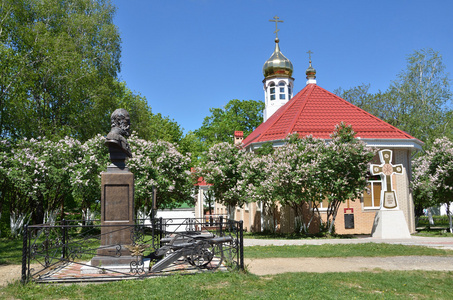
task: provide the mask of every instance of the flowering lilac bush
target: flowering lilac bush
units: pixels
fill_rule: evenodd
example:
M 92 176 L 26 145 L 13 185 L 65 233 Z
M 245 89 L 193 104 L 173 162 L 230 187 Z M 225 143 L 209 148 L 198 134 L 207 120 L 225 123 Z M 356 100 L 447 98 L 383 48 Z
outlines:
M 453 232 L 452 212 L 448 209 L 453 201 L 453 142 L 449 139 L 444 137 L 436 140 L 431 147 L 424 155 L 417 158 L 413 161 L 414 168 L 412 186 L 416 203 L 423 206 L 425 208 L 436 205 L 446 205 L 450 224 L 450 232 Z
M 151 207 L 150 202 L 152 199 L 152 188 L 154 185 L 157 189 L 157 203 L 159 208 L 173 208 L 183 203 L 194 205 L 194 199 L 192 195 L 193 185 L 190 169 L 190 153 L 184 155 L 179 152 L 174 144 L 164 141 L 157 141 L 153 142 L 140 139 L 133 133 L 128 140 L 133 154 L 132 158 L 128 160 L 127 164 L 135 177 L 135 193 L 136 209 L 145 206 L 146 210 Z
M 207 183 L 211 184 L 217 201 L 229 207 L 241 206 L 247 202 L 261 202 L 267 215 L 273 215 L 277 203 L 290 206 L 294 210 L 295 216 L 296 230 L 307 232 L 314 216 L 313 207 L 316 211 L 318 206 L 323 200 L 328 200 L 327 217 L 327 230 L 332 234 L 336 215 L 340 204 L 349 199 L 355 199 L 360 196 L 365 188 L 367 168 L 376 151 L 354 137 L 354 133 L 351 127 L 342 123 L 337 126 L 328 143 L 323 140 L 310 137 L 299 138 L 297 134 L 289 136 L 286 144 L 269 153 L 259 154 L 247 152 L 227 143 L 216 144 L 205 154 L 206 158 L 202 167 L 198 168 L 198 174 L 204 177 Z M 275 230 L 275 218 L 268 229 Z
M 54 211 L 63 205 L 66 201 L 70 201 L 71 190 L 70 185 L 70 175 L 73 170 L 73 165 L 74 157 L 80 152 L 81 146 L 80 142 L 71 138 L 67 138 L 54 142 L 46 138 L 31 139 L 29 140 L 25 138 L 8 147 L 2 149 L 0 171 L 5 178 L 2 184 L 2 202 L 10 198 L 10 211 L 22 214 L 24 213 L 29 214 L 33 212 L 33 221 L 41 223 L 46 212 Z
M 13 143 L 7 140 L 0 141 L 0 208 L 9 210 L 10 216 L 14 211 L 14 216 L 31 215 L 33 223 L 42 223 L 46 215 L 53 215 L 58 210 L 63 214 L 65 209 L 82 210 L 82 215 L 89 216 L 89 211 L 95 209 L 99 210 L 101 172 L 105 171 L 109 162 L 108 151 L 104 144 L 105 137 L 98 135 L 83 143 L 68 137 L 55 141 L 45 138 L 17 140 Z M 173 207 L 182 202 L 193 202 L 191 191 L 193 187 L 189 170 L 190 154 L 184 156 L 178 152 L 173 144 L 161 141 L 151 142 L 139 139 L 132 134 L 130 142 L 134 157 L 127 162 L 135 177 L 135 192 L 138 209 L 150 201 L 152 193 L 152 185 L 157 186 L 159 207 Z
M 239 170 L 238 166 L 244 158 L 246 152 L 237 148 L 229 143 L 220 143 L 214 145 L 206 152 L 203 160 L 201 166 L 196 168 L 196 175 L 204 177 L 207 184 L 212 184 L 211 190 L 213 191 L 216 201 L 223 204 L 228 207 L 229 213 L 229 218 L 234 218 L 234 208 L 237 206 L 242 206 L 246 201 L 245 193 L 242 174 Z
M 370 162 L 377 152 L 376 148 L 367 147 L 365 143 L 355 138 L 355 133 L 351 126 L 341 123 L 335 127 L 334 133 L 331 136 L 332 140 L 326 145 L 325 156 L 319 167 L 320 180 L 322 184 L 323 196 L 329 203 L 327 211 L 327 228 L 329 233 L 332 233 L 335 220 L 340 204 L 350 199 L 353 201 L 362 195 L 367 183 L 366 175 Z

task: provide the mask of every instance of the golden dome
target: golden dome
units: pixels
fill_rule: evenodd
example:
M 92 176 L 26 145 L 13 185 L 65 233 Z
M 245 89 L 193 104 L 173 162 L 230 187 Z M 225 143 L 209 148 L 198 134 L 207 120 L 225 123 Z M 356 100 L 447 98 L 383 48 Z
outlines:
M 269 59 L 265 63 L 263 67 L 263 73 L 266 78 L 275 75 L 273 76 L 287 77 L 291 77 L 293 72 L 293 66 L 290 60 L 285 57 L 281 52 L 279 46 L 279 40 L 277 37 L 275 40 L 275 49 L 273 53 Z
M 312 63 L 310 59 L 309 64 L 309 66 L 306 71 L 307 79 L 316 79 L 316 70 L 312 67 Z

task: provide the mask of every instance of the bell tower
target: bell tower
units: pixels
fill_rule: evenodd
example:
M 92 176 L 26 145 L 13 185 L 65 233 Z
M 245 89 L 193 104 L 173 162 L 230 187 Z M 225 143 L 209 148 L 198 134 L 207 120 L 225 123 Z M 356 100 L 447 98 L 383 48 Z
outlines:
M 263 67 L 263 76 L 264 74 L 263 86 L 265 97 L 265 107 L 263 114 L 264 122 L 274 114 L 278 109 L 289 101 L 293 97 L 294 79 L 291 77 L 293 72 L 293 66 L 290 60 L 285 57 L 280 51 L 278 33 L 278 23 L 283 21 L 276 16 L 269 22 L 275 22 L 276 26 L 275 34 L 276 34 L 274 51 L 270 58 L 266 61 Z

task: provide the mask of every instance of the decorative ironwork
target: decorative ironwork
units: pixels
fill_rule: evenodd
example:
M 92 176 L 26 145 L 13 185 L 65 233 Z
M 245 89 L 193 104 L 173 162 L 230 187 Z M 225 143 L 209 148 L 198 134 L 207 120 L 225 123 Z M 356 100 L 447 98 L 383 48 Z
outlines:
M 24 226 L 23 258 L 22 267 L 22 281 L 50 282 L 70 280 L 74 279 L 68 269 L 73 268 L 80 270 L 76 280 L 103 280 L 122 279 L 130 277 L 138 277 L 157 276 L 165 274 L 171 274 L 182 271 L 187 272 L 200 272 L 218 269 L 239 268 L 244 268 L 243 261 L 242 222 L 225 220 L 221 216 L 208 221 L 200 219 L 167 219 L 157 218 L 149 220 L 137 221 L 137 225 L 127 225 L 117 226 L 110 231 L 130 231 L 132 244 L 128 245 L 115 245 L 101 246 L 101 226 L 98 221 L 88 225 L 81 225 L 74 221 L 64 221 L 54 226 L 42 225 Z M 105 264 L 103 259 L 118 258 L 121 262 L 129 258 L 133 258 L 122 267 Z M 91 265 L 90 260 L 96 256 L 102 256 L 102 263 L 98 265 Z M 32 269 L 29 265 L 39 265 L 39 268 Z M 125 249 L 130 250 L 130 257 L 125 254 Z

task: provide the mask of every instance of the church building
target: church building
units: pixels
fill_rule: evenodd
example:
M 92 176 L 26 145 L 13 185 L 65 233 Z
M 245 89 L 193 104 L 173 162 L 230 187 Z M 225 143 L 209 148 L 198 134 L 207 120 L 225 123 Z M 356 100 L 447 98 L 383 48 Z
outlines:
M 254 151 L 265 143 L 271 142 L 275 148 L 281 146 L 285 143 L 285 138 L 290 134 L 297 132 L 302 137 L 310 135 L 316 138 L 321 138 L 328 142 L 336 125 L 342 122 L 352 126 L 356 136 L 369 146 L 389 150 L 392 154 L 387 164 L 403 166 L 399 173 L 388 175 L 391 179 L 391 187 L 386 188 L 395 191 L 399 210 L 401 210 L 410 233 L 415 232 L 415 225 L 414 206 L 409 183 L 411 179 L 411 158 L 414 153 L 422 149 L 423 143 L 419 140 L 363 110 L 318 85 L 316 78 L 316 71 L 312 65 L 310 50 L 309 66 L 306 72 L 306 86 L 293 97 L 294 88 L 293 65 L 281 52 L 277 34 L 274 51 L 269 59 L 264 63 L 263 70 L 264 79 L 263 84 L 265 100 L 265 108 L 263 112 L 264 122 L 249 135 L 242 140 L 241 146 L 249 151 Z M 370 175 L 368 185 L 370 193 L 365 192 L 362 198 L 349 200 L 341 205 L 335 223 L 335 231 L 339 234 L 372 234 L 376 213 L 382 209 L 381 200 L 381 192 L 386 186 L 379 175 Z M 237 220 L 244 220 L 244 228 L 250 231 L 261 231 L 266 221 L 262 208 L 259 203 L 250 203 L 242 208 L 238 207 L 235 215 Z M 281 232 L 292 232 L 294 228 L 294 218 L 292 210 L 288 207 L 279 207 L 278 227 Z M 226 214 L 226 208 L 216 202 L 214 209 L 214 214 Z M 326 219 L 326 203 L 322 203 L 320 208 L 321 218 Z M 377 154 L 371 163 L 378 165 L 382 162 Z M 199 195 L 197 205 L 202 207 L 203 197 Z

